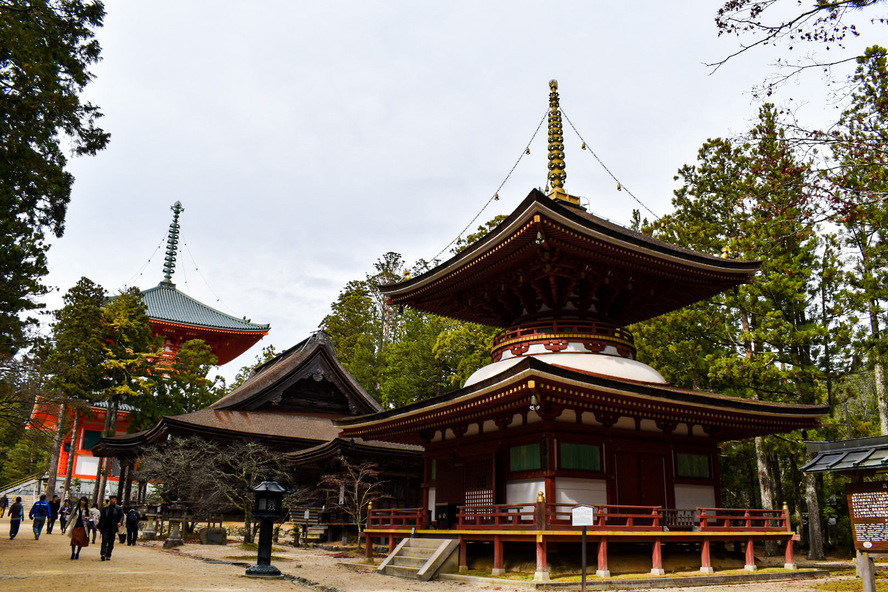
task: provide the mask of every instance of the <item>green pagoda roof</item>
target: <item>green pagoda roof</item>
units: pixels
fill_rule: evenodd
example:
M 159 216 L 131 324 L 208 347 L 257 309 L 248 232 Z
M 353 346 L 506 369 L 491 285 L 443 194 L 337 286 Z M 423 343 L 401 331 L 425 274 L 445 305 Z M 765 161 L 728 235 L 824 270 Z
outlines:
M 152 320 L 211 329 L 244 332 L 267 332 L 270 328 L 270 324 L 255 324 L 243 318 L 239 318 L 222 312 L 206 305 L 176 289 L 175 285 L 170 282 L 163 281 L 155 287 L 142 291 L 143 299 L 148 309 L 148 315 Z

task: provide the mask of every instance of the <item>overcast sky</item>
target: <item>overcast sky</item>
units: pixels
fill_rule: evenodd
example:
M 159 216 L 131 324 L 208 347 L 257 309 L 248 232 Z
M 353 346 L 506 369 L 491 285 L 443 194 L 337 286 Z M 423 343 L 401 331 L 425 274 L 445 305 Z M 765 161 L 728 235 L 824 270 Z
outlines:
M 718 38 L 713 19 L 720 0 L 638 0 L 633 2 L 305 1 L 256 2 L 107 0 L 105 25 L 98 33 L 104 56 L 85 95 L 104 111 L 103 128 L 112 134 L 110 146 L 96 157 L 75 159 L 70 166 L 76 178 L 64 236 L 51 248 L 49 284 L 60 290 L 46 302 L 57 309 L 62 295 L 84 275 L 113 293 L 130 284 L 147 290 L 162 279 L 163 247 L 175 200 L 183 202 L 181 252 L 173 280 L 182 291 L 225 312 L 272 325 L 269 337 L 219 371 L 229 379 L 268 343 L 283 351 L 316 329 L 346 281 L 361 278 L 385 251 L 399 251 L 408 263 L 440 253 L 482 209 L 512 169 L 548 109 L 548 80 L 558 79 L 562 107 L 587 143 L 620 182 L 658 216 L 668 212 L 677 168 L 693 161 L 704 140 L 746 130 L 757 109 L 748 90 L 765 76 L 775 53 L 760 52 L 733 61 L 713 75 L 705 65 L 738 49 L 736 38 Z M 590 211 L 628 226 L 632 210 L 641 207 L 611 179 L 566 123 L 567 190 L 588 200 Z M 534 188 L 545 185 L 546 128 L 544 124 L 510 178 L 474 225 L 510 211 Z M 791 92 L 808 102 L 802 113 L 816 119 L 825 107 L 817 78 Z

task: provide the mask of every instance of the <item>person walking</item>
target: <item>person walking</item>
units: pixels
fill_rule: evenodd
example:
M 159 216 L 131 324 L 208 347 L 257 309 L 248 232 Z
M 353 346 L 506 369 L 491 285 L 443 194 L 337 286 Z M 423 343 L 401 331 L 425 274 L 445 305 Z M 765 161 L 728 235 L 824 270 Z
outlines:
M 107 505 L 101 510 L 98 525 L 98 529 L 101 534 L 101 561 L 110 560 L 118 533 L 120 527 L 124 521 L 124 514 L 121 508 L 117 504 L 117 496 L 111 494 Z
M 16 497 L 16 500 L 9 509 L 10 517 L 10 540 L 13 540 L 16 536 L 19 530 L 21 523 L 24 518 L 24 508 L 21 497 Z
M 89 534 L 91 532 L 91 542 L 95 545 L 98 529 L 97 525 L 100 519 L 100 511 L 95 503 L 93 504 L 89 511 L 89 519 L 87 529 Z
M 51 534 L 56 521 L 58 520 L 61 507 L 61 501 L 59 495 L 54 495 L 49 503 L 50 513 L 47 519 L 46 526 L 46 530 L 47 534 Z
M 64 503 L 59 512 L 59 520 L 61 528 L 62 533 L 65 534 L 68 523 L 69 516 L 72 512 L 71 501 L 67 498 Z
M 139 511 L 136 507 L 132 507 L 126 514 L 126 524 L 127 536 L 126 541 L 128 546 L 135 546 L 138 536 L 140 517 Z
M 79 559 L 80 551 L 90 543 L 87 531 L 87 525 L 89 520 L 90 510 L 87 497 L 83 496 L 80 499 L 76 508 L 71 512 L 70 518 L 71 555 L 70 559 L 75 560 Z
M 41 494 L 39 501 L 34 503 L 29 512 L 29 517 L 33 522 L 33 530 L 35 539 L 39 540 L 42 531 L 50 514 L 50 509 L 49 505 L 46 501 L 46 494 Z
M 0 518 L 3 518 L 9 505 L 9 499 L 5 492 L 0 500 Z

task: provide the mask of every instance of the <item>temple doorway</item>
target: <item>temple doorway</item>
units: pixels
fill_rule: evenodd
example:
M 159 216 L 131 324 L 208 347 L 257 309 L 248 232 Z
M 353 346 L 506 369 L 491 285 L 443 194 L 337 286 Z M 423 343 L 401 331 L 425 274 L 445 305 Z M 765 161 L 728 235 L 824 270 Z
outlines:
M 662 455 L 629 451 L 617 451 L 616 456 L 616 486 L 617 498 L 616 503 L 621 505 L 654 506 L 667 507 L 665 463 L 665 457 Z

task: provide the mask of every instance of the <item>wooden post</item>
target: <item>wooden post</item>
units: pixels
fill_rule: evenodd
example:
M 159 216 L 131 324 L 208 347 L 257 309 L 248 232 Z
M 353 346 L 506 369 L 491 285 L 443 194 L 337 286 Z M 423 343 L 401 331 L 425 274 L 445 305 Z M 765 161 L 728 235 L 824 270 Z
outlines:
M 393 534 L 390 534 L 388 538 L 388 553 L 390 554 L 394 551 L 395 545 L 395 539 Z
M 797 569 L 794 559 L 794 544 L 793 537 L 791 537 L 786 541 L 785 562 L 784 568 L 787 569 L 793 570 Z
M 748 571 L 756 571 L 757 567 L 755 563 L 754 548 L 754 539 L 750 538 L 746 542 L 745 557 L 745 565 L 744 569 Z
M 467 560 L 467 547 L 465 539 L 462 535 L 459 538 L 459 573 L 468 573 Z
M 598 551 L 598 555 L 596 576 L 606 578 L 610 578 L 610 573 L 608 568 L 607 547 L 607 542 L 606 538 L 602 537 L 599 542 Z
M 500 536 L 494 536 L 494 564 L 492 572 L 492 576 L 505 575 L 504 562 L 503 544 Z
M 364 533 L 365 539 L 365 554 L 368 559 L 371 559 L 373 555 L 372 543 L 371 536 L 366 532 Z
M 662 562 L 662 550 L 661 539 L 657 538 L 653 544 L 652 564 L 651 575 L 665 575 L 665 571 Z
M 864 551 L 857 551 L 857 570 L 863 584 L 863 592 L 876 592 L 875 581 L 875 575 L 876 571 L 874 567 L 873 561 L 868 552 Z
M 547 562 L 547 545 L 545 540 L 541 534 L 538 533 L 536 543 L 536 571 L 534 575 L 534 581 L 549 581 L 549 574 Z
M 704 573 L 710 574 L 714 573 L 714 569 L 712 568 L 710 556 L 710 541 L 707 537 L 702 543 L 701 548 L 701 567 L 700 571 Z

